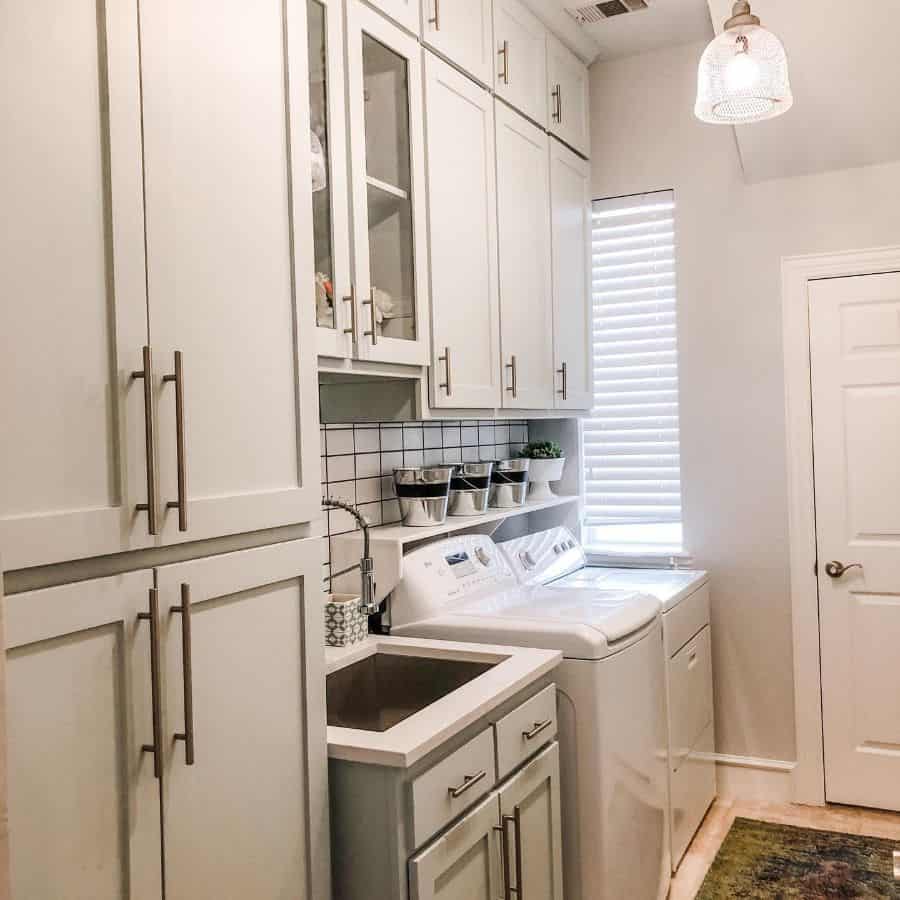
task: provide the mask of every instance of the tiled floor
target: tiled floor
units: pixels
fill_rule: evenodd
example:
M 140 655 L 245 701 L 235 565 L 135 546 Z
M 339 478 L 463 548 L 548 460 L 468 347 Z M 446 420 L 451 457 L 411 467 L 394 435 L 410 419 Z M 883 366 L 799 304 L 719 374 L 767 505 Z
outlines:
M 795 805 L 775 805 L 717 801 L 709 811 L 704 822 L 690 846 L 672 883 L 669 900 L 692 900 L 702 884 L 703 879 L 734 819 L 738 816 L 783 824 L 876 836 L 897 841 L 900 850 L 900 814 L 845 806 L 812 807 Z

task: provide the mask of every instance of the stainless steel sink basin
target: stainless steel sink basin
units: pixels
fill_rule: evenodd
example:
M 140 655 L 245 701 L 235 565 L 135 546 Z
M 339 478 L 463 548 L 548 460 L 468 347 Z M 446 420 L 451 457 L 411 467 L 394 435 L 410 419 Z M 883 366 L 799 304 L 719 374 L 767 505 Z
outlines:
M 326 680 L 327 720 L 329 725 L 372 731 L 383 732 L 467 683 L 493 667 L 497 662 L 476 662 L 379 652 L 328 675 Z

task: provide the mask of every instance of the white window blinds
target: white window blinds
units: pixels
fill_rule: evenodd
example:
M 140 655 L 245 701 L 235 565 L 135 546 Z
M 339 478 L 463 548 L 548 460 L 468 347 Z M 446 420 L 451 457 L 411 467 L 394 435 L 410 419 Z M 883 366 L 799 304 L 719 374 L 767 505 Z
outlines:
M 676 315 L 675 206 L 673 191 L 665 191 L 593 202 L 593 332 L 594 406 L 591 417 L 583 422 L 586 493 L 584 542 L 595 552 L 636 554 L 680 552 L 681 548 L 681 508 Z

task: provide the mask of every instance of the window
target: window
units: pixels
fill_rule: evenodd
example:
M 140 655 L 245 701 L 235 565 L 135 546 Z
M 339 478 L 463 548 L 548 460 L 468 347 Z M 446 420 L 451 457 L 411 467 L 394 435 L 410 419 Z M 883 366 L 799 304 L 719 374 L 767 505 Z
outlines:
M 585 480 L 586 493 L 584 543 L 594 554 L 616 556 L 675 555 L 682 551 L 676 312 L 675 233 L 675 202 L 672 190 L 594 201 L 593 208 L 593 336 L 594 402 L 591 417 L 583 421 Z

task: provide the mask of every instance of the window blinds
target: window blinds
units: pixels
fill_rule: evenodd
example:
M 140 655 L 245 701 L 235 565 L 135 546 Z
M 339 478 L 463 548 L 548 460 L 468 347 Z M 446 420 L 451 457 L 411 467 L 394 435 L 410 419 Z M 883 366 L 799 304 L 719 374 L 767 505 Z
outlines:
M 592 416 L 583 423 L 586 478 L 585 521 L 594 543 L 602 543 L 603 530 L 615 535 L 614 543 L 658 544 L 648 529 L 607 528 L 603 526 L 655 526 L 681 522 L 676 315 L 675 238 L 675 204 L 672 190 L 593 202 L 593 328 L 594 402 Z M 665 543 L 680 542 L 680 530 L 668 526 L 656 531 L 666 536 Z

